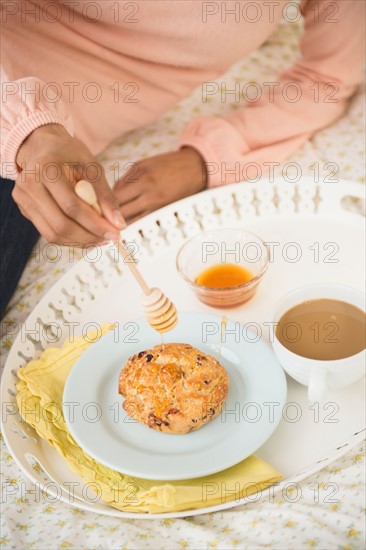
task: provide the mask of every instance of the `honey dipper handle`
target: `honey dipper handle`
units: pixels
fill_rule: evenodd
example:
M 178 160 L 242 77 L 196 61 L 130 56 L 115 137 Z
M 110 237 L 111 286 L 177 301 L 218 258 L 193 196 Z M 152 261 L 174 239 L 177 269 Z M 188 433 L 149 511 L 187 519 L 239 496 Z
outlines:
M 114 242 L 118 249 L 121 255 L 126 262 L 125 262 L 128 266 L 132 274 L 141 288 L 145 295 L 149 295 L 152 291 L 145 281 L 135 264 L 130 258 L 130 252 L 122 246 L 121 242 Z
M 80 180 L 75 186 L 75 191 L 78 196 L 85 202 L 91 206 L 98 214 L 102 215 L 102 212 L 97 200 L 97 197 L 94 189 L 90 182 L 84 180 Z
M 80 180 L 75 187 L 75 191 L 78 196 L 85 202 L 91 206 L 98 214 L 102 215 L 101 209 L 97 201 L 97 197 L 95 193 L 94 189 L 90 182 L 84 180 Z M 125 262 L 128 266 L 132 274 L 141 288 L 145 295 L 149 295 L 151 293 L 151 289 L 146 283 L 135 264 L 135 263 L 130 261 L 130 252 L 122 246 L 120 242 L 116 241 L 115 244 L 118 250 Z

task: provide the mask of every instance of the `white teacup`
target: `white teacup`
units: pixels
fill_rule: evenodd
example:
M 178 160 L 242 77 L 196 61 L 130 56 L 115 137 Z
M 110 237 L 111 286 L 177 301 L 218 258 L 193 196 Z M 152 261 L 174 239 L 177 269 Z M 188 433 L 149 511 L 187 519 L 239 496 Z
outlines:
M 285 371 L 293 378 L 301 384 L 308 386 L 308 400 L 321 402 L 325 398 L 327 388 L 343 388 L 362 378 L 365 374 L 366 350 L 343 359 L 333 360 L 321 360 L 308 358 L 297 355 L 282 345 L 274 334 L 273 346 L 275 354 Z M 296 305 L 300 304 L 307 300 L 316 299 L 334 299 L 349 303 L 365 311 L 365 294 L 353 288 L 333 283 L 315 283 L 298 288 L 281 298 L 277 305 L 273 322 L 278 323 L 283 314 Z

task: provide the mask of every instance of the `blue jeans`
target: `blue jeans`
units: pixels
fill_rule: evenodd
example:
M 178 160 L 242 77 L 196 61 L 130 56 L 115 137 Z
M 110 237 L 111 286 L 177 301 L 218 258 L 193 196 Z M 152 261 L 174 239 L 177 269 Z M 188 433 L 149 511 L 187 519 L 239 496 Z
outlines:
M 23 216 L 12 197 L 12 192 L 14 185 L 13 181 L 2 178 L 0 178 L 0 319 L 4 316 L 5 310 L 17 285 L 30 254 L 39 237 L 39 233 L 30 221 Z

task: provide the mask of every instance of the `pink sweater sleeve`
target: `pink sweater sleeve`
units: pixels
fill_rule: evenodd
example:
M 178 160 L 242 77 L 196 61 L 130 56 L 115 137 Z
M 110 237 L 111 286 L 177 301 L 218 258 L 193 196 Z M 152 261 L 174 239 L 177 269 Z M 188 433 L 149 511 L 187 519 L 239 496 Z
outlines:
M 314 2 L 303 2 L 303 12 L 305 20 L 305 31 L 300 43 L 301 57 L 290 70 L 279 76 L 278 85 L 267 87 L 267 94 L 263 93 L 259 101 L 249 103 L 224 117 L 197 117 L 186 128 L 181 138 L 180 146 L 192 146 L 200 152 L 207 163 L 210 188 L 227 183 L 254 178 L 268 170 L 270 163 L 280 163 L 309 138 L 313 133 L 335 121 L 345 111 L 348 99 L 354 92 L 361 80 L 364 61 L 364 36 L 365 2 L 358 0 L 336 1 L 318 0 Z
M 1 74 L 1 146 L 1 153 L 0 173 L 3 178 L 16 179 L 18 172 L 18 168 L 16 164 L 16 158 L 19 147 L 32 131 L 43 125 L 51 123 L 57 123 L 63 125 L 72 135 L 73 129 L 72 118 L 67 114 L 63 103 L 59 100 L 55 101 L 49 100 L 45 93 L 43 93 L 45 84 L 39 79 L 32 77 L 24 78 L 14 81 L 9 81 L 2 69 Z

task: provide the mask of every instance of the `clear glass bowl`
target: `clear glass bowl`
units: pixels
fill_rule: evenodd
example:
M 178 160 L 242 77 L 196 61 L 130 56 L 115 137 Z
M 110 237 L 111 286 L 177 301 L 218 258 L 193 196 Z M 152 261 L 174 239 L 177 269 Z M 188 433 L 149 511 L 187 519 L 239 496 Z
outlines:
M 221 228 L 202 232 L 185 242 L 178 252 L 176 260 L 177 270 L 201 301 L 216 308 L 225 308 L 237 306 L 247 301 L 254 296 L 268 266 L 269 260 L 269 250 L 263 241 L 256 235 L 245 230 L 230 228 Z M 203 271 L 210 267 L 219 264 L 236 264 L 252 272 L 254 278 L 239 285 L 219 288 L 214 288 L 197 284 L 196 279 Z

